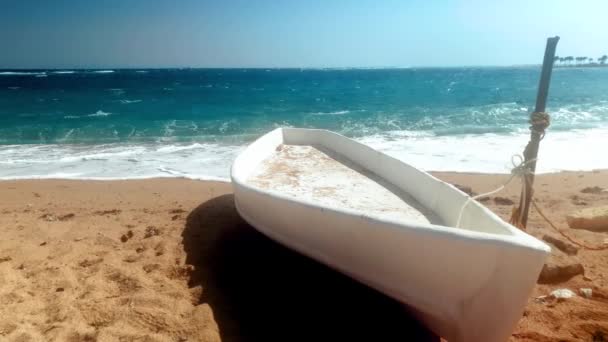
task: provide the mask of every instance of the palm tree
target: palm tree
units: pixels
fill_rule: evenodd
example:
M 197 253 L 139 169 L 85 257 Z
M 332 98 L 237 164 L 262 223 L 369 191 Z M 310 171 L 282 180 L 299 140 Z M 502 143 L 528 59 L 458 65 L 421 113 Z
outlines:
M 579 57 L 581 56 L 575 58 L 577 66 L 578 65 L 582 63 L 580 62 L 582 62 L 587 58 L 585 57 Z
M 599 57 L 598 60 L 602 66 L 603 65 L 607 62 L 605 61 L 608 60 L 608 56 L 606 55 L 602 55 L 604 56 Z
M 568 62 L 569 65 L 574 59 L 574 57 L 572 56 L 567 56 L 566 58 L 565 56 L 565 61 Z
M 593 64 L 593 61 L 594 59 L 590 57 L 588 59 L 588 64 Z

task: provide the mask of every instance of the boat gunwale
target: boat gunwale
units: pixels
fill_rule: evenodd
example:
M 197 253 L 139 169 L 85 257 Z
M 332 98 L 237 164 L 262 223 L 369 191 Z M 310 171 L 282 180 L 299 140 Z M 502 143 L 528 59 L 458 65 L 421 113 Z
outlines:
M 423 175 L 435 182 L 447 185 L 451 191 L 454 191 L 466 196 L 468 195 L 449 183 L 443 181 L 425 171 L 416 168 L 404 162 L 356 141 L 334 132 L 322 129 L 282 128 L 278 128 L 260 137 L 239 154 L 231 166 L 231 179 L 233 184 L 243 189 L 278 200 L 287 201 L 306 208 L 346 215 L 373 222 L 383 223 L 386 227 L 397 230 L 410 229 L 424 233 L 446 235 L 452 238 L 490 242 L 513 247 L 517 246 L 527 250 L 533 249 L 547 255 L 551 250 L 549 246 L 536 238 L 520 230 L 504 221 L 497 215 L 487 208 L 474 200 L 470 201 L 468 205 L 473 205 L 481 209 L 483 214 L 488 216 L 511 234 L 499 234 L 429 223 L 423 223 L 407 220 L 397 220 L 373 214 L 368 215 L 347 207 L 325 207 L 313 201 L 302 198 L 290 196 L 283 193 L 265 189 L 252 185 L 240 176 L 235 174 L 235 170 L 245 156 L 254 150 L 254 145 L 266 137 L 279 131 L 282 135 L 287 130 L 312 131 L 335 135 L 361 147 L 366 148 L 381 154 L 384 158 L 388 158 L 415 169 Z M 333 151 L 331 146 L 320 145 Z M 405 190 L 395 185 L 399 190 Z M 377 175 L 380 179 L 384 177 Z

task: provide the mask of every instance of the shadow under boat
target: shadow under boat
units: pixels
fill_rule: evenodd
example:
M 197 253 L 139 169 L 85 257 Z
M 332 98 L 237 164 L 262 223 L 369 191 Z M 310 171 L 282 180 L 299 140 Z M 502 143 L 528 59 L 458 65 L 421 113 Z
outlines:
M 202 286 L 203 290 L 198 303 L 208 303 L 212 308 L 223 341 L 261 341 L 326 340 L 330 339 L 384 341 L 440 341 L 419 322 L 411 316 L 403 305 L 315 261 L 288 249 L 264 236 L 240 218 L 235 208 L 233 195 L 223 195 L 211 199 L 201 204 L 189 214 L 183 236 L 183 242 L 187 257 L 186 262 L 196 267 L 189 281 L 189 287 Z

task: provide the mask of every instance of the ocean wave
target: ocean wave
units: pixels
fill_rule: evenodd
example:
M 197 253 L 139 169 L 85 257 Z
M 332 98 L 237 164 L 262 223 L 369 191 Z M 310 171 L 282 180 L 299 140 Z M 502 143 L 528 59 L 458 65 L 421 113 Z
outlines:
M 224 179 L 228 177 L 231 163 L 247 144 L 229 145 L 213 143 L 170 144 L 159 143 L 127 144 L 114 143 L 102 145 L 20 145 L 0 146 L 0 179 L 47 178 L 104 179 L 136 179 L 156 177 L 180 177 L 196 179 Z M 511 134 L 488 134 L 436 136 L 428 132 L 394 130 L 357 138 L 358 141 L 421 169 L 438 171 L 510 173 L 510 159 L 513 154 L 521 152 L 529 139 L 529 133 Z M 564 132 L 549 132 L 543 141 L 543 148 L 538 161 L 538 172 L 542 173 L 563 170 L 587 170 L 608 168 L 608 161 L 589 153 L 589 146 L 605 146 L 608 142 L 608 128 L 603 129 L 579 130 Z M 563 158 L 563 154 L 568 154 L 569 158 Z
M 75 72 L 76 71 L 68 70 L 63 70 L 59 71 L 54 71 L 51 73 L 56 74 L 74 74 Z
M 113 73 L 116 71 L 112 70 L 97 70 L 93 71 L 90 72 L 100 74 L 106 74 Z
M 134 72 L 138 73 L 148 73 L 148 71 L 144 70 L 138 70 Z
M 81 116 L 73 115 L 67 115 L 62 118 L 67 119 L 77 119 L 81 118 Z
M 158 171 L 169 174 L 173 176 L 177 176 L 179 177 L 184 176 L 186 175 L 182 172 L 176 170 L 161 166 L 160 166 L 156 168 Z
M 323 112 L 315 112 L 310 114 L 318 116 L 333 115 L 343 115 L 351 113 L 351 111 L 347 110 L 339 110 L 341 111 Z
M 142 100 L 138 99 L 134 99 L 136 100 L 120 100 L 120 103 L 125 104 L 129 104 L 142 102 Z
M 10 71 L 3 71 L 5 72 L 0 72 L 0 76 L 37 76 L 46 75 L 46 73 L 44 72 L 28 72 L 14 71 L 16 72 Z
M 175 145 L 163 146 L 159 148 L 155 151 L 165 153 L 172 153 L 176 152 L 189 150 L 206 148 L 207 147 L 199 143 L 193 143 L 195 144 L 187 145 Z
M 112 113 L 101 111 L 103 110 L 98 110 L 97 112 L 92 114 L 88 114 L 87 117 L 105 117 L 111 115 Z
M 14 90 L 22 89 L 20 88 L 22 87 L 12 86 L 11 87 L 7 87 L 7 89 Z

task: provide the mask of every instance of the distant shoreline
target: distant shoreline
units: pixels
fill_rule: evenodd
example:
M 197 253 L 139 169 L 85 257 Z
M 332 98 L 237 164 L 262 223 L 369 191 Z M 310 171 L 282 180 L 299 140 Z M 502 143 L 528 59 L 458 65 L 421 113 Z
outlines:
M 595 63 L 593 64 L 573 65 L 559 65 L 555 64 L 554 67 L 555 68 L 601 68 L 608 67 L 608 64 L 599 64 Z

